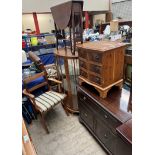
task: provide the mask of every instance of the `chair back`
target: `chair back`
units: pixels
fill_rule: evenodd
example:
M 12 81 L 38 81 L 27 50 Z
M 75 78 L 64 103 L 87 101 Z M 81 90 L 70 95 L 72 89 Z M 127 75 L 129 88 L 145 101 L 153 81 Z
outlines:
M 31 52 L 28 52 L 29 57 L 31 60 L 31 61 L 35 63 L 36 67 L 40 70 L 45 72 L 47 76 L 47 72 L 44 66 L 44 65 L 41 60 L 37 55 L 30 51 Z
M 38 73 L 32 76 L 28 77 L 23 80 L 24 85 L 28 93 L 29 92 L 30 93 L 36 90 L 37 89 L 38 89 L 44 86 L 47 86 L 50 91 L 50 85 L 49 85 L 47 77 L 45 72 L 40 72 L 42 73 Z M 28 88 L 28 84 L 29 84 L 39 78 L 42 77 L 45 79 L 41 81 L 42 82 L 38 84 L 34 86 L 33 86 L 30 88 Z

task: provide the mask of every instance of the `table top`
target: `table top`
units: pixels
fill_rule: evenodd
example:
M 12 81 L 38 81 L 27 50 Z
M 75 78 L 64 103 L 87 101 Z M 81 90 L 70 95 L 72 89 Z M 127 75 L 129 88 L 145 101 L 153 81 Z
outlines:
M 76 51 L 74 56 L 73 54 L 72 54 L 70 49 L 66 49 L 68 50 L 66 52 L 65 49 L 62 48 L 62 49 L 55 50 L 54 52 L 56 56 L 67 58 L 70 59 L 74 59 L 72 58 L 77 59 L 78 58 L 78 54 Z
M 117 127 L 116 130 L 118 133 L 119 134 L 127 141 L 131 144 L 132 144 L 132 119 L 129 120 L 121 125 L 122 126 Z
M 103 41 L 89 42 L 87 42 L 82 44 L 76 45 L 78 48 L 90 49 L 91 50 L 96 50 L 100 52 L 103 52 L 114 49 L 121 47 L 123 47 L 128 46 L 124 43 L 123 43 L 116 41 L 109 41 L 105 40 Z

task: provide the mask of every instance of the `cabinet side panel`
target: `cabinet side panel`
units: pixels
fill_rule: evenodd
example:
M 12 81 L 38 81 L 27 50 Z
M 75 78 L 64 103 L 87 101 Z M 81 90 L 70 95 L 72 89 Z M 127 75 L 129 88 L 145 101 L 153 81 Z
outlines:
M 114 81 L 112 82 L 115 82 L 123 78 L 123 73 L 124 59 L 124 48 L 119 48 L 115 50 L 114 55 Z
M 113 79 L 114 79 L 113 75 L 113 71 L 114 67 L 113 69 L 114 63 L 114 51 L 112 50 L 110 51 L 104 52 L 103 59 L 102 64 L 103 62 L 103 69 L 102 74 L 103 80 L 103 84 L 102 86 L 103 88 L 113 83 Z

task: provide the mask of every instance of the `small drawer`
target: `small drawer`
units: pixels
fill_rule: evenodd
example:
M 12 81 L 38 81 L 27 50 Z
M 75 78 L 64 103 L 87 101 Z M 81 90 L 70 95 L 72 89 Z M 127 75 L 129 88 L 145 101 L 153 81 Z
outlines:
M 83 105 L 89 109 L 93 110 L 96 106 L 95 105 L 90 99 L 90 98 L 81 93 L 78 93 L 78 99 L 80 103 L 81 101 Z
M 112 130 L 113 132 L 116 128 L 116 127 L 120 126 L 122 123 L 115 118 L 109 113 L 104 109 L 102 108 L 98 105 L 94 103 L 94 101 L 89 98 L 89 97 L 82 93 L 78 93 L 78 98 L 84 105 L 93 110 L 94 109 L 96 110 L 93 112 L 97 113 L 95 114 L 99 116 L 97 117 L 101 119 L 100 120 L 104 121 Z
M 80 75 L 86 78 L 88 78 L 88 76 L 87 72 L 83 71 L 85 70 L 80 69 Z
M 99 63 L 102 63 L 102 53 L 91 52 L 90 54 L 89 52 L 89 60 L 92 61 Z
M 113 133 L 116 128 L 117 127 L 120 125 L 121 125 L 121 123 L 107 112 L 101 109 L 100 108 L 100 112 L 97 114 L 102 115 L 102 120 L 106 122 L 106 124 L 112 129 Z
M 91 64 L 89 66 L 89 70 L 96 73 L 101 74 L 102 70 L 102 67 L 100 66 L 95 65 Z
M 87 69 L 87 66 L 85 62 L 81 60 L 79 60 L 79 66 L 84 68 Z
M 87 53 L 84 49 L 80 49 L 79 47 L 78 52 L 79 59 L 80 57 L 86 59 L 87 57 Z
M 96 120 L 95 123 L 95 132 L 97 136 L 104 144 L 111 139 L 115 138 L 113 137 L 115 136 L 111 133 L 110 129 L 105 125 L 107 124 L 103 124 L 105 123 L 99 120 Z
M 82 117 L 82 121 L 83 119 L 86 124 L 87 122 L 87 124 L 93 131 L 93 117 L 92 112 L 88 109 L 81 103 L 79 101 L 80 115 L 81 119 Z
M 102 81 L 100 77 L 96 76 L 90 74 L 89 76 L 89 80 L 99 85 L 103 84 L 102 83 Z

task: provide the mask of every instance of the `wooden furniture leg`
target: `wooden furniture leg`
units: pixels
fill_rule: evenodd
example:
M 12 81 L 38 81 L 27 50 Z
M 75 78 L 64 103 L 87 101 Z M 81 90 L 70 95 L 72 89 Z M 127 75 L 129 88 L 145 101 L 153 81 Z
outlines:
M 64 109 L 67 116 L 69 116 L 69 111 L 68 113 L 67 104 L 66 106 L 67 102 L 66 104 L 67 100 L 68 97 L 66 97 L 63 102 L 61 102 L 62 105 Z
M 122 89 L 123 87 L 123 81 L 115 85 L 118 87 L 120 88 L 118 89 Z
M 40 116 L 41 114 L 41 123 L 47 134 L 49 134 L 49 131 L 45 122 L 44 116 L 45 115 L 41 113 Z

